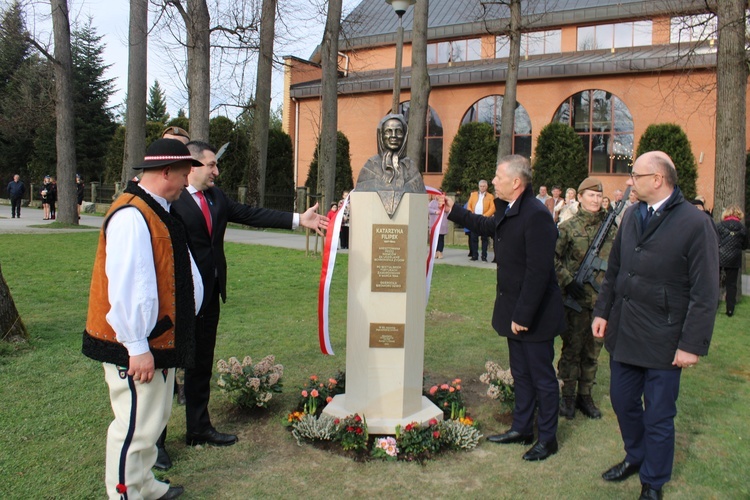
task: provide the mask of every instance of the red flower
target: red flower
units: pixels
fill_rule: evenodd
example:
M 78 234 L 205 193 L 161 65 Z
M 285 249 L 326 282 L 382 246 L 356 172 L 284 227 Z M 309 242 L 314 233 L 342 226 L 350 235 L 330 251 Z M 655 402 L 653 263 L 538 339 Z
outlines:
M 356 428 L 355 433 L 359 435 L 360 433 L 361 435 L 363 431 L 362 428 L 358 428 L 360 427 Z
M 412 424 L 407 424 L 405 428 L 406 433 L 407 432 L 411 431 L 413 427 Z
M 116 485 L 116 491 L 120 494 L 125 494 L 127 490 L 127 486 L 121 483 Z
M 350 426 L 347 426 L 347 432 L 352 432 L 354 431 L 354 427 Z
M 340 419 L 336 418 L 334 421 L 335 426 L 336 425 L 339 425 L 340 423 Z
M 435 439 L 439 439 L 440 435 L 440 432 L 438 431 L 434 431 L 433 434 L 433 438 Z
M 354 419 L 354 421 L 358 423 L 361 422 L 362 419 L 361 418 L 359 415 L 355 414 Z
M 434 418 L 429 421 L 429 425 L 432 426 L 437 425 L 438 423 L 437 419 Z

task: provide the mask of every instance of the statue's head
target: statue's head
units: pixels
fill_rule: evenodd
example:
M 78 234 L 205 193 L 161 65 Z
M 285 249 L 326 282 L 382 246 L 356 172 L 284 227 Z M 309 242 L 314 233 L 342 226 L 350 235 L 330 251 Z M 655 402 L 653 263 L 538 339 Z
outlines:
M 400 157 L 404 156 L 407 134 L 407 124 L 403 115 L 397 114 L 389 114 L 380 121 L 378 129 L 378 151 L 381 156 L 387 151 L 395 153 Z

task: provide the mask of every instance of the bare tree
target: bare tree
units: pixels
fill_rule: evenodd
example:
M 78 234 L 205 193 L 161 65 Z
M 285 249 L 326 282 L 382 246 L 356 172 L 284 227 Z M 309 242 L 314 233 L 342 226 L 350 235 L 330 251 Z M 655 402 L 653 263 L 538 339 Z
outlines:
M 133 167 L 143 156 L 146 146 L 145 141 L 147 77 L 147 50 L 148 0 L 130 0 L 130 7 L 128 81 L 127 105 L 126 118 L 126 137 L 121 180 L 124 184 L 135 176 L 136 171 Z
M 510 0 L 510 23 L 508 31 L 508 36 L 510 40 L 510 49 L 505 87 L 501 111 L 501 125 L 497 159 L 512 153 L 512 146 L 514 131 L 514 120 L 515 116 L 518 75 L 520 60 L 521 34 L 521 0 Z
M 431 90 L 429 75 L 427 68 L 427 36 L 429 5 L 428 0 L 417 0 L 414 10 L 412 36 L 411 96 L 409 106 L 409 113 L 407 155 L 416 164 L 420 171 L 425 172 L 425 142 L 429 95 Z
M 341 193 L 335 193 L 335 182 L 337 135 L 337 105 L 338 61 L 338 42 L 342 8 L 342 0 L 328 0 L 328 11 L 321 49 L 322 74 L 321 87 L 321 94 L 322 118 L 319 155 L 318 188 L 325 195 L 319 207 L 324 210 Z
M 748 67 L 746 49 L 746 0 L 722 0 L 716 2 L 716 11 L 718 18 L 717 86 L 716 163 L 714 197 L 715 217 L 719 217 L 723 208 L 733 204 L 745 205 L 745 180 L 746 132 L 746 93 L 748 77 Z
M 276 0 L 263 0 L 260 30 L 260 52 L 258 60 L 256 79 L 256 89 L 254 123 L 253 157 L 257 158 L 258 186 L 258 205 L 263 208 L 265 200 L 265 184 L 267 165 L 268 135 L 271 95 L 272 77 L 272 64 L 275 29 Z
M 57 218 L 59 222 L 78 225 L 78 218 L 76 200 L 75 174 L 76 170 L 75 135 L 75 123 L 73 105 L 73 88 L 72 61 L 69 14 L 67 0 L 50 0 L 51 6 L 54 41 L 54 64 L 56 95 L 56 137 L 58 196 L 59 206 Z

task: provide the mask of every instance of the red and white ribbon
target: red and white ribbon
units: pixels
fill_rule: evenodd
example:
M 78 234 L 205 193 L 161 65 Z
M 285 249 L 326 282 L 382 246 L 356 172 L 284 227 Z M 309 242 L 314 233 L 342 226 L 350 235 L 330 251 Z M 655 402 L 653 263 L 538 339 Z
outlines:
M 322 353 L 328 355 L 334 355 L 330 342 L 329 325 L 330 285 L 332 280 L 338 247 L 340 229 L 343 222 L 344 213 L 348 205 L 352 190 L 349 195 L 345 198 L 341 208 L 336 213 L 333 225 L 328 227 L 323 252 L 321 274 L 319 286 L 318 311 L 318 331 L 320 348 Z M 430 290 L 436 245 L 439 237 L 439 229 L 444 211 L 443 206 L 436 221 L 430 229 L 430 248 L 428 254 L 426 266 L 426 299 L 429 300 Z M 426 193 L 434 195 L 443 195 L 440 190 L 430 187 L 426 187 Z

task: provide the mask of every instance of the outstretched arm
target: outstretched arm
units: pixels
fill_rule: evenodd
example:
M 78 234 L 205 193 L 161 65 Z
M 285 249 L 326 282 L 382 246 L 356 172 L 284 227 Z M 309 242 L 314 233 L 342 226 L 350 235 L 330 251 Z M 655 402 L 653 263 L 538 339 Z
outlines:
M 327 217 L 317 213 L 318 203 L 316 204 L 300 215 L 299 222 L 301 226 L 311 229 L 315 231 L 322 236 L 323 234 L 322 230 L 327 229 L 330 220 Z

